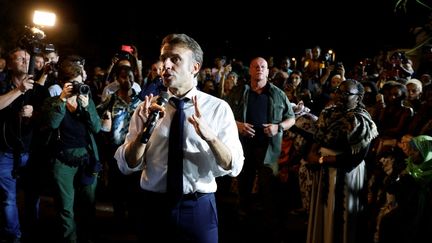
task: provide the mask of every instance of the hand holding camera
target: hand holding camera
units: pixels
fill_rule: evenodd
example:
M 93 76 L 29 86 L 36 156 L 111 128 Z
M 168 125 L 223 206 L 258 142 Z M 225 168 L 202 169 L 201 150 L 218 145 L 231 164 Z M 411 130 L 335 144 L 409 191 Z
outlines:
M 62 99 L 66 99 L 74 95 L 85 96 L 89 97 L 88 96 L 88 95 L 90 92 L 90 87 L 87 85 L 83 83 L 76 81 L 72 81 L 64 84 L 62 92 L 60 95 L 61 100 Z
M 44 74 L 51 74 L 57 72 L 57 64 L 52 62 L 47 62 L 49 63 L 46 63 L 43 70 Z
M 80 94 L 79 96 L 78 94 L 78 102 L 82 108 L 86 108 L 89 104 L 89 97 L 88 95 L 84 95 Z
M 23 95 L 27 90 L 33 89 L 34 84 L 34 80 L 32 80 L 32 75 L 27 75 L 22 81 L 20 85 L 19 84 L 17 88 L 22 92 Z

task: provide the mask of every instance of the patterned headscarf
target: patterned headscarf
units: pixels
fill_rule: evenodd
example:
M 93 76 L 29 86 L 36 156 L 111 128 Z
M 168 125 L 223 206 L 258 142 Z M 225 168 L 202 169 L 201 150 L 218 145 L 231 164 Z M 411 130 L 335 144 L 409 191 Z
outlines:
M 407 158 L 407 169 L 408 173 L 418 181 L 426 182 L 427 183 L 432 181 L 432 137 L 425 135 L 421 135 L 413 138 L 410 142 L 410 144 L 413 149 L 417 149 L 422 157 L 422 161 L 418 162 L 419 161 L 413 161 L 413 158 L 411 156 Z

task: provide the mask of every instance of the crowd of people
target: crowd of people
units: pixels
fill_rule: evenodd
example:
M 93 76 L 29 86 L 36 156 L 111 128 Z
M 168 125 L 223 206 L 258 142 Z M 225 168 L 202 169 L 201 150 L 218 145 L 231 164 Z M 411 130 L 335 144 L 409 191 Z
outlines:
M 36 242 L 44 239 L 38 228 L 40 217 L 40 196 L 48 191 L 55 200 L 59 225 L 53 232 L 59 242 L 88 242 L 97 239 L 94 222 L 98 188 L 104 188 L 113 206 L 115 220 L 119 222 L 131 221 L 139 242 L 219 242 L 217 198 L 225 193 L 235 194 L 238 200 L 236 206 L 238 222 L 246 221 L 255 214 L 263 214 L 262 231 L 269 242 L 283 242 L 285 214 L 280 213 L 288 207 L 280 201 L 282 193 L 291 195 L 289 213 L 306 215 L 307 221 L 306 242 L 418 242 L 428 238 L 427 231 L 432 225 L 431 161 L 432 157 L 432 124 L 430 108 L 432 104 L 432 45 L 425 45 L 419 63 L 415 63 L 401 51 L 394 51 L 364 60 L 356 67 L 347 67 L 341 62 L 322 54 L 319 45 L 307 50 L 299 63 L 290 63 L 290 58 L 254 57 L 246 67 L 241 60 L 228 61 L 223 55 L 215 59 L 214 67 L 204 65 L 202 47 L 190 36 L 183 34 L 170 34 L 162 40 L 159 60 L 150 61 L 149 67 L 143 67 L 136 46 L 116 54 L 107 70 L 95 66 L 87 77 L 85 58 L 78 55 L 61 56 L 57 50 L 35 55 L 19 47 L 12 50 L 0 60 L 6 67 L 0 73 L 0 241 L 5 242 Z M 17 192 L 22 190 L 25 196 L 23 212 L 18 207 Z M 286 183 L 297 189 L 298 193 L 285 190 Z

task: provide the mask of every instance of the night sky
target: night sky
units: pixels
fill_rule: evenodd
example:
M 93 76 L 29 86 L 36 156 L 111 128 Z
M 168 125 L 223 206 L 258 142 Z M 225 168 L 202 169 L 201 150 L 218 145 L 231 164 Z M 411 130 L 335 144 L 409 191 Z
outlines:
M 0 44 L 5 47 L 12 46 L 27 24 L 31 24 L 32 13 L 36 9 L 47 9 L 56 13 L 58 19 L 55 28 L 44 28 L 47 37 L 43 41 L 55 44 L 62 54 L 78 53 L 94 63 L 106 64 L 122 44 L 135 44 L 138 48 L 141 59 L 152 60 L 158 57 L 160 42 L 166 34 L 174 32 L 187 33 L 198 41 L 203 48 L 206 62 L 211 63 L 213 57 L 223 55 L 229 58 L 239 58 L 246 61 L 255 56 L 293 56 L 300 57 L 304 49 L 319 45 L 325 50 L 329 48 L 335 50 L 337 58 L 344 61 L 352 61 L 376 54 L 380 48 L 409 48 L 414 46 L 414 36 L 409 32 L 410 28 L 424 24 L 429 12 L 415 4 L 408 4 L 406 13 L 400 11 L 394 12 L 395 0 L 369 0 L 345 1 L 342 5 L 340 0 L 315 1 L 311 0 L 293 1 L 274 0 L 245 2 L 243 7 L 234 6 L 233 1 L 203 1 L 197 2 L 177 0 L 175 4 L 164 1 L 150 4 L 148 0 L 139 2 L 145 7 L 137 7 L 138 1 L 124 0 L 114 4 L 103 1 L 53 1 L 35 1 L 26 0 L 10 1 L 0 0 L 0 22 L 5 31 L 0 33 Z

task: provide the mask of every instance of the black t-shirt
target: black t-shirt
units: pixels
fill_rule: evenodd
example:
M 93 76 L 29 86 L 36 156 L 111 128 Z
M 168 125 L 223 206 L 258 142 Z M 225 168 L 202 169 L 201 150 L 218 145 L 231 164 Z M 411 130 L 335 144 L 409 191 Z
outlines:
M 35 121 L 38 119 L 39 111 L 45 98 L 49 96 L 48 91 L 42 86 L 35 84 L 33 89 L 28 91 L 14 100 L 11 104 L 0 111 L 0 151 L 12 152 L 16 149 L 20 152 L 28 152 L 30 149 L 30 145 L 32 138 Z M 0 95 L 3 95 L 15 88 L 11 83 L 10 78 L 0 81 Z M 19 115 L 24 105 L 33 105 L 33 116 L 30 118 L 21 118 Z

